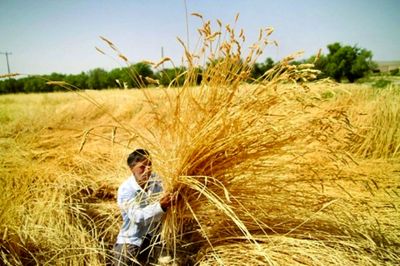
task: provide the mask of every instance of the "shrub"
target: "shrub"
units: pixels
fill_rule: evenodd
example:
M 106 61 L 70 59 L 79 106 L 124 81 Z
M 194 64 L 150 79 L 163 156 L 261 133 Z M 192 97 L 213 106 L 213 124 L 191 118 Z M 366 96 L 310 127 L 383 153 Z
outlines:
M 373 83 L 373 87 L 378 88 L 385 88 L 389 86 L 392 82 L 389 80 L 384 79 L 380 79 L 378 80 Z

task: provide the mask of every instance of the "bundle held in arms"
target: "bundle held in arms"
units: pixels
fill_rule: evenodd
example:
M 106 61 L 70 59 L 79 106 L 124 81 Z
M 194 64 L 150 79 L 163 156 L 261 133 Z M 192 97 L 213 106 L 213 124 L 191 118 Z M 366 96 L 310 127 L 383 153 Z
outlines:
M 165 94 L 166 106 L 162 108 L 148 95 L 154 119 L 148 129 L 152 138 L 142 137 L 143 144 L 151 150 L 167 190 L 177 193 L 177 204 L 167 213 L 161 234 L 173 251 L 183 247 L 199 256 L 226 241 L 243 241 L 258 246 L 256 235 L 301 232 L 300 225 L 314 213 L 316 205 L 318 210 L 330 204 L 331 199 L 322 196 L 310 197 L 309 187 L 296 185 L 323 181 L 317 172 L 323 168 L 328 179 L 329 172 L 335 169 L 328 154 L 332 152 L 331 145 L 337 145 L 336 141 L 329 141 L 330 136 L 346 128 L 341 115 L 334 110 L 327 113 L 316 110 L 306 96 L 308 89 L 302 82 L 315 78 L 317 71 L 311 69 L 311 64 L 291 65 L 294 56 L 287 57 L 256 80 L 251 80 L 251 70 L 267 44 L 274 43 L 269 40 L 272 28 L 261 30 L 258 41 L 250 47 L 246 55 L 242 51 L 245 41 L 243 30 L 238 33 L 230 26 L 217 21 L 217 31 L 211 30 L 211 21 L 203 21 L 203 26 L 199 31 L 202 45 L 196 52 L 189 52 L 186 46 L 181 42 L 185 50 L 187 66 L 184 85 Z M 308 168 L 304 162 L 308 160 L 315 163 L 313 169 Z M 317 119 L 318 116 L 329 117 L 329 122 Z M 262 252 L 266 261 L 270 261 L 268 253 Z M 200 86 L 194 86 L 200 75 L 201 81 Z M 314 147 L 319 144 L 318 157 Z M 310 210 L 309 205 L 315 206 Z M 201 15 L 194 14 L 202 19 Z

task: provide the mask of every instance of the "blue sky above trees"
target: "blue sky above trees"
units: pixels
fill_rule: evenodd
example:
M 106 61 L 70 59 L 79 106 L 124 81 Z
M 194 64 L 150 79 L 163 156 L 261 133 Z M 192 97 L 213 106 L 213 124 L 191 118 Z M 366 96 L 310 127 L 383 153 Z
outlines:
M 40 0 L 36 1 L 8 0 L 0 0 L 0 52 L 13 52 L 9 58 L 11 71 L 29 74 L 47 74 L 52 72 L 67 73 L 77 73 L 99 67 L 109 70 L 118 67 L 119 63 L 97 52 L 94 46 L 105 47 L 98 36 L 104 36 L 113 41 L 133 63 L 144 59 L 158 61 L 161 57 L 161 47 L 164 47 L 164 55 L 173 58 L 176 65 L 181 64 L 182 49 L 176 40 L 177 36 L 187 40 L 184 0 L 132 1 L 116 1 Z M 199 12 L 214 23 L 217 18 L 223 22 L 232 24 L 236 13 L 241 13 L 237 27 L 245 30 L 248 42 L 257 40 L 259 28 L 270 26 L 276 28 L 272 38 L 279 42 L 279 48 L 268 48 L 261 60 L 270 57 L 274 60 L 278 60 L 284 56 L 299 50 L 305 50 L 305 57 L 309 57 L 321 48 L 326 52 L 326 45 L 337 42 L 348 45 L 357 45 L 372 51 L 374 60 L 400 60 L 400 17 L 397 13 L 400 9 L 400 1 L 396 0 L 307 1 L 285 0 L 281 1 L 263 0 L 240 1 L 236 0 L 186 0 L 188 13 Z M 189 16 L 189 45 L 194 48 L 197 38 L 196 30 L 201 24 L 198 18 Z M 8 73 L 4 55 L 0 55 L 0 73 Z

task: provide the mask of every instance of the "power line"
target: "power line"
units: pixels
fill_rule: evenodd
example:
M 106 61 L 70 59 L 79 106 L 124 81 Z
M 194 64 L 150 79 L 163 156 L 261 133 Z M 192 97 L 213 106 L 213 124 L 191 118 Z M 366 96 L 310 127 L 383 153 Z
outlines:
M 0 54 L 4 54 L 6 57 L 7 64 L 8 74 L 11 74 L 10 69 L 8 55 L 12 55 L 12 53 L 10 52 L 0 52 Z

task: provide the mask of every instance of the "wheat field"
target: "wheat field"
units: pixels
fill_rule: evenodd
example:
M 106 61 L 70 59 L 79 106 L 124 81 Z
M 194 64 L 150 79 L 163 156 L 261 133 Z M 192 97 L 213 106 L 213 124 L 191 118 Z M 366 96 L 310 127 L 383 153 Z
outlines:
M 337 84 L 326 80 L 311 82 L 316 74 L 311 65 L 290 65 L 293 56 L 287 57 L 258 80 L 249 81 L 251 66 L 262 52 L 272 30 L 260 31 L 260 38 L 247 55 L 243 55 L 240 39 L 244 41 L 243 33 L 238 34 L 228 25 L 225 32 L 211 30 L 210 23 L 205 22 L 200 32 L 204 42 L 197 54 L 189 52 L 184 45 L 188 68 L 184 85 L 178 88 L 152 88 L 135 90 L 80 91 L 46 94 L 0 95 L 1 205 L 0 226 L 1 260 L 4 265 L 104 265 L 110 263 L 110 251 L 117 235 L 121 221 L 115 198 L 118 186 L 129 174 L 124 160 L 132 150 L 139 147 L 148 149 L 152 155 L 155 171 L 162 177 L 165 189 L 180 194 L 175 205 L 165 216 L 160 236 L 168 256 L 160 264 L 179 265 L 396 265 L 400 260 L 400 92 L 398 86 L 378 90 L 363 85 Z M 196 61 L 202 61 L 205 56 L 217 61 L 203 73 L 201 86 L 194 86 Z M 105 39 L 112 49 L 120 53 L 111 42 Z
M 287 102 L 278 103 L 273 109 L 282 113 L 295 112 L 288 118 L 272 117 L 275 130 L 290 130 L 300 136 L 296 130 L 303 132 L 300 139 L 282 135 L 271 139 L 270 153 L 260 158 L 250 150 L 243 149 L 247 156 L 222 169 L 180 169 L 180 176 L 196 176 L 197 183 L 207 182 L 204 177 L 209 176 L 210 187 L 224 196 L 213 194 L 188 200 L 198 222 L 193 222 L 188 208 L 182 205 L 181 217 L 172 218 L 174 225 L 165 224 L 175 237 L 176 245 L 186 245 L 197 263 L 204 265 L 222 264 L 227 265 L 257 264 L 286 265 L 296 264 L 313 265 L 383 265 L 395 265 L 399 258 L 399 170 L 399 91 L 394 88 L 380 91 L 358 85 L 312 84 L 306 93 L 315 105 L 309 112 L 296 120 L 296 107 Z M 8 265 L 104 264 L 119 228 L 120 219 L 115 201 L 116 189 L 128 173 L 124 159 L 133 148 L 147 146 L 155 156 L 157 169 L 172 183 L 178 167 L 184 167 L 194 162 L 172 162 L 178 156 L 172 152 L 186 150 L 189 155 L 180 155 L 185 159 L 198 162 L 202 159 L 187 158 L 203 148 L 232 152 L 239 147 L 207 147 L 207 132 L 217 131 L 220 126 L 196 133 L 206 135 L 188 136 L 177 144 L 163 127 L 158 143 L 150 145 L 159 124 L 151 106 L 158 103 L 167 114 L 165 102 L 177 89 L 149 89 L 146 96 L 140 91 L 120 90 L 84 93 L 89 97 L 97 99 L 100 106 L 95 105 L 76 93 L 63 93 L 1 96 L 1 204 L 1 247 L 2 261 Z M 311 130 L 316 134 L 320 128 L 319 143 L 303 143 Z M 212 177 L 220 179 L 225 188 L 213 187 Z M 140 136 L 134 134 L 135 128 L 150 128 L 151 132 L 140 132 Z M 182 237 L 192 229 L 197 223 L 203 225 L 192 234 Z M 338 113 L 346 114 L 345 121 L 334 121 Z M 281 129 L 277 128 L 289 123 L 293 124 Z M 150 94 L 152 102 L 148 103 L 146 99 Z M 242 163 L 254 165 L 242 168 Z M 191 114 L 191 123 L 197 122 Z M 182 179 L 179 184 L 190 183 Z M 268 129 L 259 129 L 266 134 Z M 225 205 L 218 208 L 217 203 Z

